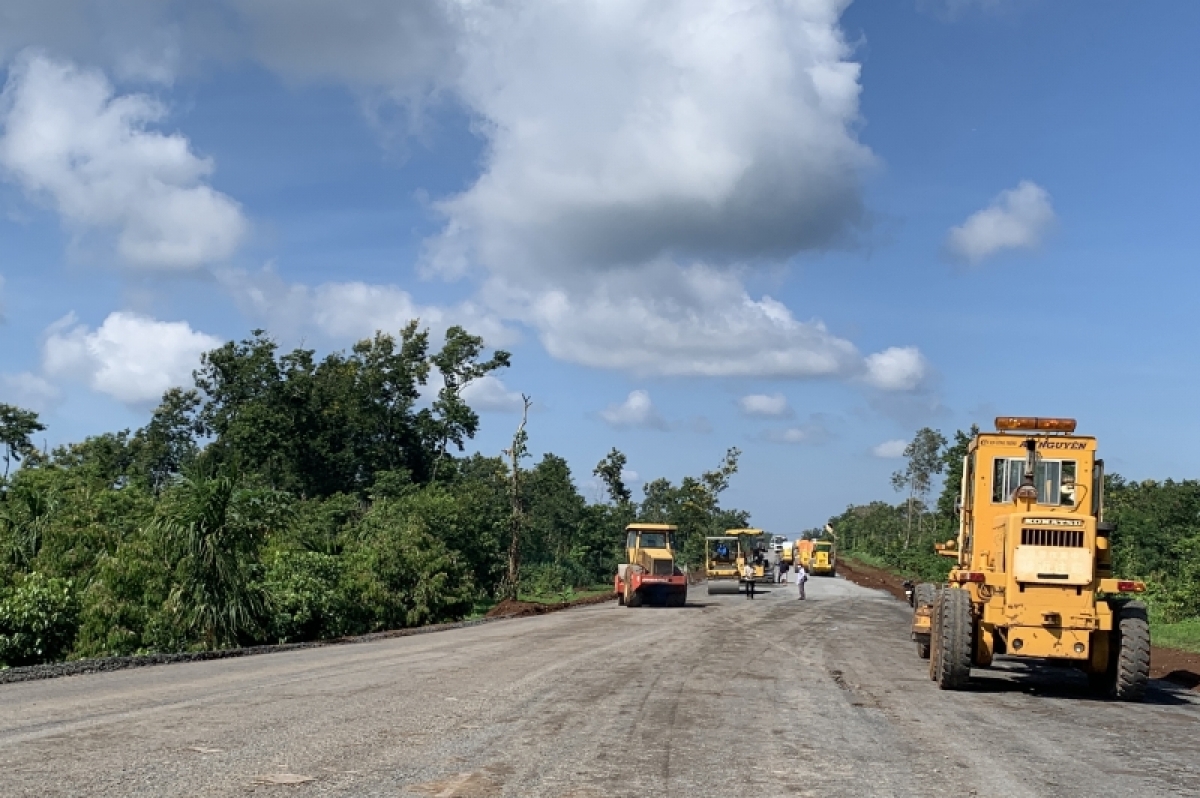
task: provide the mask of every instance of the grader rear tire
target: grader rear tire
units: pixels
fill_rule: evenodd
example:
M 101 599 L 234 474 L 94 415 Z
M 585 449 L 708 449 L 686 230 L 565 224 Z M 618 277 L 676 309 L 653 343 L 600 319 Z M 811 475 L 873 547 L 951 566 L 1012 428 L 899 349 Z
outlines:
M 940 634 L 937 646 L 937 656 L 935 664 L 935 681 L 942 690 L 959 690 L 966 686 L 970 679 L 971 659 L 973 647 L 973 621 L 971 610 L 970 594 L 964 589 L 949 589 L 942 591 Z
M 1146 606 L 1143 602 L 1131 601 L 1115 606 L 1114 628 L 1110 641 L 1110 658 L 1108 671 L 1091 680 L 1094 686 L 1102 688 L 1102 692 L 1112 699 L 1120 701 L 1139 701 L 1143 699 L 1149 679 L 1150 657 L 1150 638 Z

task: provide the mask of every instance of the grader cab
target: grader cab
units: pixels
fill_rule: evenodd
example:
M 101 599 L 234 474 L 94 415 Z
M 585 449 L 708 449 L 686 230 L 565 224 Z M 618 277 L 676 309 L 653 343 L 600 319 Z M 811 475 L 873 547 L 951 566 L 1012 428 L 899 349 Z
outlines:
M 618 597 L 618 603 L 628 607 L 639 607 L 645 604 L 655 604 L 671 607 L 682 607 L 686 604 L 687 576 L 675 561 L 675 526 L 662 524 L 630 524 L 626 529 L 626 562 L 619 564 L 613 587 Z
M 997 417 L 995 433 L 977 433 L 964 460 L 959 505 L 959 535 L 936 549 L 956 561 L 945 586 L 917 585 L 914 594 L 913 634 L 920 656 L 930 658 L 930 675 L 942 689 L 962 689 L 970 679 L 971 668 L 989 667 L 996 655 L 1039 659 L 1084 670 L 1095 691 L 1119 700 L 1140 700 L 1148 683 L 1150 641 L 1145 606 L 1127 596 L 1145 590 L 1142 582 L 1113 578 L 1109 537 L 1114 527 L 1103 520 L 1103 461 L 1096 458 L 1096 438 L 1075 435 L 1075 420 L 1057 418 Z

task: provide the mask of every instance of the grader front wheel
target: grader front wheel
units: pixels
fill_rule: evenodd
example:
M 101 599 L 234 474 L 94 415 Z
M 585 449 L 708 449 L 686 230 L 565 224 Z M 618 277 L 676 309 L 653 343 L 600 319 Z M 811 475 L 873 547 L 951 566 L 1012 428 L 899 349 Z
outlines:
M 971 610 L 970 593 L 961 589 L 946 589 L 939 598 L 941 614 L 936 632 L 938 636 L 936 648 L 937 657 L 934 663 L 934 677 L 940 688 L 946 690 L 959 690 L 969 682 L 973 644 L 973 621 Z

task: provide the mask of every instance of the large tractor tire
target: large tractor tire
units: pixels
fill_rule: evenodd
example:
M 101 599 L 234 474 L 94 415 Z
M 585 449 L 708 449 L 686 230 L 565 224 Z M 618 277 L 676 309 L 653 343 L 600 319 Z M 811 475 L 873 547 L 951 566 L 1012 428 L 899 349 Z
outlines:
M 1114 630 L 1110 633 L 1109 652 L 1109 665 L 1107 671 L 1092 678 L 1093 687 L 1109 698 L 1120 701 L 1139 701 L 1143 699 L 1149 679 L 1150 661 L 1150 637 L 1146 606 L 1143 602 L 1129 601 L 1114 606 Z
M 626 606 L 633 608 L 641 607 L 643 603 L 643 595 L 638 591 L 630 589 L 626 598 Z
M 973 645 L 973 624 L 970 595 L 965 589 L 946 589 L 941 592 L 940 600 L 941 614 L 934 666 L 935 680 L 942 690 L 960 690 L 969 683 Z
M 914 609 L 924 606 L 934 606 L 938 593 L 937 586 L 929 583 L 920 583 L 915 587 L 913 599 Z M 919 658 L 927 660 L 931 658 L 931 641 L 927 638 L 923 640 L 917 639 L 917 651 Z

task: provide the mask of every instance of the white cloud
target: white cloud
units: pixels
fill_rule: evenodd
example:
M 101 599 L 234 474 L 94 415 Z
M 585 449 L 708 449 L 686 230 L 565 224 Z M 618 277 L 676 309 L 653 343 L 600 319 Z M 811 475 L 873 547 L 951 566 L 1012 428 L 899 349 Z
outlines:
M 624 402 L 611 405 L 599 414 L 602 419 L 612 427 L 633 427 L 663 429 L 667 429 L 667 423 L 655 408 L 648 393 L 643 390 L 633 390 L 628 396 Z
M 532 324 L 548 352 L 556 358 L 589 366 L 649 375 L 814 377 L 849 376 L 861 368 L 861 358 L 851 343 L 830 334 L 820 322 L 798 322 L 787 307 L 769 297 L 753 300 L 735 277 L 703 266 L 682 269 L 666 262 L 636 272 L 625 270 L 590 279 L 586 288 L 516 291 L 509 286 L 502 297 L 497 290 L 487 298 L 506 315 Z
M 51 326 L 43 346 L 43 371 L 50 378 L 69 378 L 81 380 L 94 390 L 126 403 L 134 404 L 157 401 L 168 388 L 191 384 L 191 371 L 199 366 L 201 354 L 222 345 L 222 340 L 192 329 L 187 322 L 163 322 L 131 312 L 114 312 L 93 332 L 70 316 Z
M 827 425 L 815 417 L 805 424 L 783 428 L 767 430 L 762 436 L 765 440 L 776 443 L 791 444 L 819 444 L 827 442 L 833 436 Z
M 369 337 L 377 331 L 397 333 L 411 320 L 419 319 L 422 326 L 430 328 L 436 342 L 448 327 L 457 324 L 482 337 L 489 347 L 508 346 L 520 340 L 517 332 L 504 324 L 497 315 L 476 302 L 467 301 L 451 306 L 421 305 L 406 291 L 394 285 L 382 285 L 359 282 L 330 282 L 313 287 L 284 281 L 270 268 L 255 273 L 233 270 L 222 270 L 217 277 L 247 314 L 268 324 L 275 330 L 288 334 L 299 334 L 314 329 L 336 340 L 354 340 Z
M 522 395 L 518 392 L 510 391 L 500 379 L 492 375 L 486 375 L 469 383 L 461 392 L 462 397 L 470 407 L 477 411 L 506 412 L 520 412 L 524 406 Z
M 1015 188 L 1001 192 L 988 207 L 973 214 L 961 225 L 950 230 L 945 245 L 947 253 L 955 259 L 975 265 L 1000 252 L 1013 249 L 1036 250 L 1052 228 L 1056 218 L 1048 193 L 1035 183 L 1025 180 Z
M 789 256 L 800 250 L 833 245 L 863 221 L 858 171 L 872 160 L 852 131 L 858 117 L 859 71 L 837 25 L 843 0 L 783 4 L 720 0 L 702 5 L 683 0 L 643 3 L 591 2 L 522 6 L 481 2 L 466 6 L 459 50 L 465 62 L 456 87 L 459 96 L 483 119 L 490 146 L 482 175 L 467 191 L 439 203 L 448 225 L 431 247 L 430 264 L 453 275 L 479 264 L 489 273 L 524 278 L 650 263 L 662 257 L 696 258 L 720 265 Z
M 920 388 L 929 373 L 928 363 L 916 347 L 893 347 L 881 352 L 870 355 L 865 358 L 866 373 L 865 378 L 866 382 L 877 389 L 888 391 L 911 391 Z
M 621 479 L 626 485 L 635 484 L 641 481 L 640 475 L 636 470 L 628 469 L 622 469 L 620 475 Z
M 12 66 L 0 101 L 0 167 L 31 195 L 52 205 L 70 229 L 80 233 L 115 234 L 117 256 L 127 266 L 143 270 L 188 271 L 229 257 L 246 234 L 247 224 L 237 203 L 203 182 L 213 172 L 213 160 L 194 155 L 187 139 L 178 134 L 167 135 L 147 128 L 165 119 L 167 110 L 151 97 L 139 94 L 117 95 L 103 74 L 35 53 L 25 53 Z
M 738 399 L 738 404 L 741 411 L 745 416 L 776 418 L 789 417 L 794 414 L 784 395 L 780 393 L 770 395 L 754 394 L 744 396 Z
M 61 391 L 53 384 L 40 375 L 28 371 L 14 374 L 0 374 L 0 401 L 40 412 L 46 412 L 57 404 L 61 397 Z
M 902 457 L 904 451 L 908 444 L 908 441 L 896 439 L 883 442 L 873 447 L 872 454 L 876 457 L 886 459 L 892 459 Z

